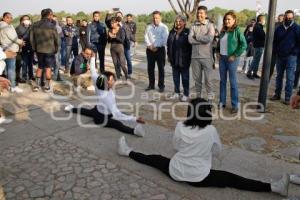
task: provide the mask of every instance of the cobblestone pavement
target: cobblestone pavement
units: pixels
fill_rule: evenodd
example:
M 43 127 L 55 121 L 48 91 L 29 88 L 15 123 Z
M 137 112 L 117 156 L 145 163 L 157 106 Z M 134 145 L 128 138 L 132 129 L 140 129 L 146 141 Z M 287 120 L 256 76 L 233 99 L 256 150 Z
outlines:
M 55 199 L 59 200 L 66 199 L 99 199 L 103 200 L 114 199 L 187 199 L 177 194 L 173 191 L 170 191 L 127 170 L 122 169 L 109 161 L 104 160 L 72 144 L 52 136 L 43 139 L 33 140 L 32 142 L 9 148 L 0 153 L 0 200 L 18 199 L 22 200 L 31 199 L 42 199 L 46 200 L 51 199 Z

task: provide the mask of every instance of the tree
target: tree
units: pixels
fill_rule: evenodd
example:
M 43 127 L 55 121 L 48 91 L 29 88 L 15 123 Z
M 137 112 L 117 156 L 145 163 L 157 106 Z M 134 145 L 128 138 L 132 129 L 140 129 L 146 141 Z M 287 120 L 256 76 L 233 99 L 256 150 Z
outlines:
M 191 21 L 194 17 L 197 11 L 197 9 L 201 1 L 204 1 L 202 0 L 168 0 L 172 8 L 176 14 L 182 14 L 187 17 L 188 21 Z M 176 7 L 174 3 L 177 2 L 178 6 Z M 178 7 L 179 9 L 179 10 L 177 9 Z

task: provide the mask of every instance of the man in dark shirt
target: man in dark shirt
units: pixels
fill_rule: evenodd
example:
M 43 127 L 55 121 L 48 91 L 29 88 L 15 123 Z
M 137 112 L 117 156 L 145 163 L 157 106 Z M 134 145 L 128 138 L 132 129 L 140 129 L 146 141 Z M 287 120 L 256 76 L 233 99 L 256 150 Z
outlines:
M 70 72 L 75 87 L 80 86 L 84 88 L 87 88 L 90 84 L 87 85 L 86 83 L 91 81 L 88 81 L 86 80 L 90 78 L 89 65 L 88 61 L 89 62 L 93 54 L 93 53 L 92 49 L 88 48 L 86 48 L 73 60 Z
M 30 39 L 33 50 L 37 53 L 38 61 L 38 68 L 36 72 L 36 84 L 33 88 L 34 91 L 38 91 L 43 70 L 45 70 L 46 76 L 46 81 L 44 89 L 46 92 L 50 92 L 50 83 L 52 74 L 51 69 L 55 64 L 55 55 L 58 51 L 59 41 L 59 36 L 57 30 L 53 21 L 53 11 L 50 9 L 45 9 L 41 11 L 42 19 L 34 24 L 30 33 Z
M 88 23 L 86 19 L 84 19 L 83 21 L 82 19 L 82 23 L 79 30 L 80 40 L 80 44 L 82 48 L 83 51 L 87 46 L 88 48 L 87 37 L 87 27 Z
M 295 23 L 294 16 L 294 12 L 288 9 L 285 13 L 284 23 L 277 28 L 274 35 L 274 40 L 273 45 L 274 51 L 277 55 L 276 70 L 277 68 L 276 87 L 275 93 L 270 100 L 281 100 L 281 90 L 282 92 L 284 73 L 286 72 L 285 98 L 282 103 L 289 105 L 292 94 L 294 80 L 296 64 L 297 64 L 297 56 L 299 51 L 300 35 L 300 31 L 299 26 Z
M 130 42 L 130 48 L 126 48 L 125 51 L 125 56 L 127 61 L 128 71 L 128 77 L 131 78 L 132 72 L 132 62 L 131 57 L 133 56 L 136 43 L 136 24 L 133 20 L 132 18 L 133 18 L 132 14 L 127 14 L 126 16 L 126 20 L 124 24 L 124 28 L 126 32 L 126 35 L 128 39 Z
M 247 77 L 250 79 L 259 78 L 261 77 L 257 75 L 259 64 L 264 50 L 265 36 L 264 26 L 265 24 L 265 16 L 263 15 L 259 15 L 257 18 L 257 22 L 253 30 L 253 38 L 254 56 L 252 62 L 249 69 L 247 73 Z
M 100 13 L 99 11 L 95 11 L 93 14 L 93 21 L 88 25 L 87 32 L 87 41 L 89 45 L 89 47 L 93 50 L 96 55 L 98 54 L 98 56 L 100 63 L 100 72 L 104 72 L 105 68 L 105 58 L 104 60 L 105 54 L 105 49 L 107 42 L 107 35 L 106 28 L 104 23 L 100 22 Z M 97 57 L 94 58 L 97 59 Z
M 76 57 L 78 54 L 78 42 L 77 40 L 79 35 L 79 31 L 77 27 L 75 26 L 74 26 L 72 17 L 69 16 L 65 19 L 67 20 L 67 24 L 64 28 L 63 26 L 63 33 L 66 40 L 66 46 L 67 44 L 66 53 L 66 60 L 65 73 L 69 73 L 70 65 L 70 60 L 72 52 L 74 57 Z

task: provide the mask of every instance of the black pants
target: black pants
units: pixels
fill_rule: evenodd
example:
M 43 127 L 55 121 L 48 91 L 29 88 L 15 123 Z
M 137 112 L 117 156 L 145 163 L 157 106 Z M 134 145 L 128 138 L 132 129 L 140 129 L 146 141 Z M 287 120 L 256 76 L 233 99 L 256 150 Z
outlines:
M 271 61 L 270 71 L 269 82 L 271 80 L 273 75 L 276 63 L 277 58 L 276 54 L 273 53 Z
M 97 54 L 99 59 L 100 65 L 100 69 L 99 67 L 100 73 L 104 73 L 105 69 L 105 45 L 101 45 L 100 43 L 92 43 L 92 48 L 94 52 L 96 55 L 95 59 L 96 59 L 97 62 Z M 97 63 L 96 61 L 95 63 Z
M 269 183 L 265 183 L 258 181 L 244 178 L 240 176 L 225 171 L 211 170 L 209 174 L 205 179 L 200 182 L 186 182 L 189 184 L 196 187 L 218 187 L 222 188 L 229 187 L 238 189 L 243 190 L 259 192 L 271 192 L 271 186 Z M 165 174 L 170 177 L 169 171 L 169 167 L 170 159 L 159 155 L 145 155 L 141 153 L 133 152 L 133 151 L 129 153 L 129 157 L 138 162 L 155 168 L 161 171 Z
M 126 126 L 118 120 L 112 119 L 113 116 L 111 115 L 106 116 L 98 111 L 96 105 L 93 109 L 79 108 L 81 109 L 75 108 L 73 108 L 72 111 L 74 113 L 78 113 L 85 116 L 90 117 L 94 119 L 95 124 L 102 124 L 105 126 L 103 127 L 113 128 L 120 131 L 121 132 L 129 134 L 134 134 L 134 129 Z M 107 116 L 106 124 L 103 124 L 104 121 L 105 123 L 105 119 Z
M 164 74 L 165 60 L 166 54 L 165 47 L 160 47 L 162 48 L 158 48 L 158 49 L 156 52 L 152 52 L 152 51 L 148 49 L 146 50 L 148 67 L 148 73 L 149 83 L 149 87 L 154 88 L 155 86 L 155 63 L 157 63 L 159 73 L 158 80 L 158 86 L 160 89 L 164 89 L 165 85 L 164 84 Z

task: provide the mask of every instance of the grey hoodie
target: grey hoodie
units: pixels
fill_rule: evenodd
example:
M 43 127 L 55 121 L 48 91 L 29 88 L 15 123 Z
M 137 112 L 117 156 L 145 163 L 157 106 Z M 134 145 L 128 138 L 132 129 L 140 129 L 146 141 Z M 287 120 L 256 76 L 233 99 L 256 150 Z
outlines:
M 8 25 L 6 22 L 2 21 L 0 23 L 0 44 L 4 51 L 8 50 L 13 52 L 17 52 L 19 51 L 19 47 L 22 43 L 22 40 L 18 39 L 18 37 L 15 29 L 12 25 Z

